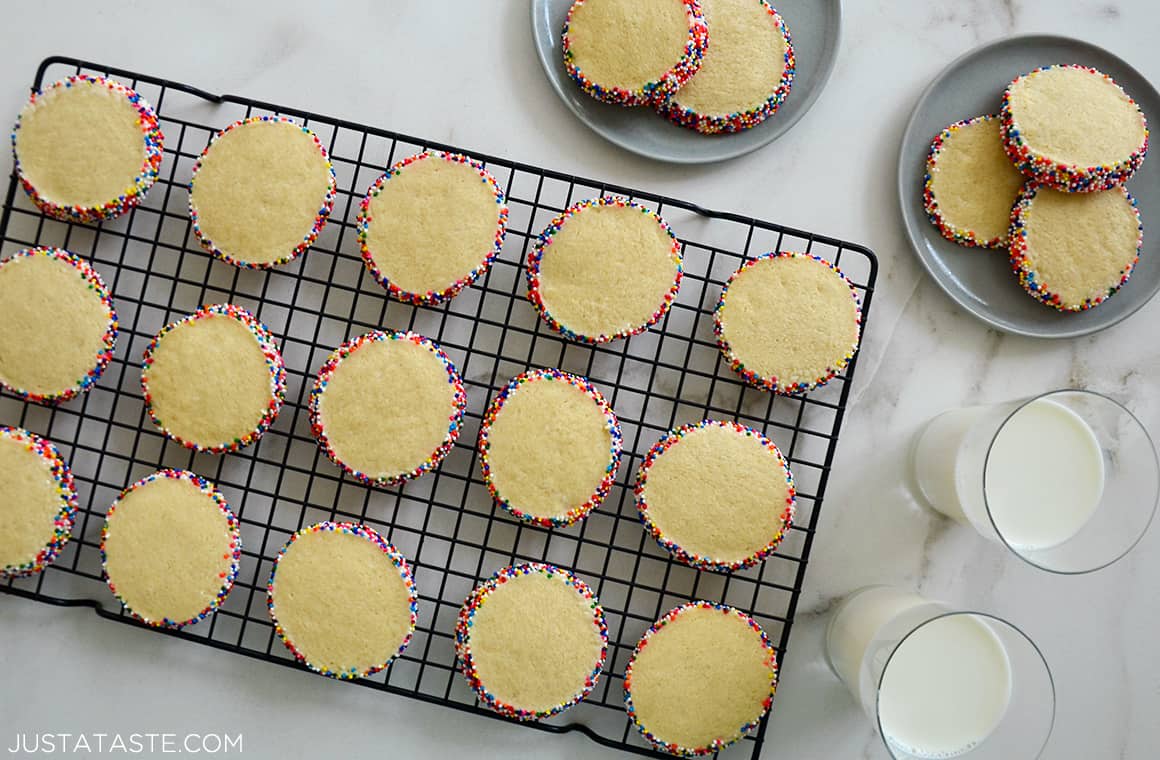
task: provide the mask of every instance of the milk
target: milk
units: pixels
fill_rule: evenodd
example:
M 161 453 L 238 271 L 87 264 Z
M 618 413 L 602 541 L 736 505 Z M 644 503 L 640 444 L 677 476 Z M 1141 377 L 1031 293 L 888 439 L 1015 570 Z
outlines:
M 971 525 L 991 539 L 1001 539 L 1017 551 L 1038 551 L 1063 544 L 1081 532 L 1098 506 L 1104 487 L 1103 455 L 1098 439 L 1084 420 L 1072 410 L 1048 398 L 1039 398 L 1019 407 L 1003 422 L 1011 407 L 974 407 L 950 411 L 932 420 L 916 441 L 912 457 L 917 485 L 931 505 L 954 519 Z
M 984 741 L 1000 723 L 1011 698 L 1011 669 L 1006 652 L 997 636 L 982 619 L 967 615 L 952 615 L 929 621 L 905 639 L 894 652 L 883 674 L 878 699 L 879 724 L 885 740 L 894 748 L 921 758 L 951 758 L 968 752 Z
M 1000 723 L 1010 701 L 1012 678 L 1007 652 L 994 632 L 981 618 L 963 614 L 945 615 L 945 609 L 913 593 L 887 587 L 871 587 L 851 595 L 835 612 L 826 632 L 826 653 L 832 669 L 878 720 L 885 741 L 897 752 L 921 758 L 951 758 L 970 751 L 986 739 Z

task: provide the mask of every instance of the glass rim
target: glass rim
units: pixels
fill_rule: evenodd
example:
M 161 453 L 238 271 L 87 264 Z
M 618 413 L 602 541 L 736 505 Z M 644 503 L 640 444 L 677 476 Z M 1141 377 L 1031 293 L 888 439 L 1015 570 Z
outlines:
M 1098 571 L 1108 567 L 1126 556 L 1144 537 L 1155 518 L 1160 500 L 1160 486 L 1153 496 L 1150 513 L 1142 528 L 1129 544 L 1117 555 L 1092 567 L 1082 569 L 1066 570 L 1051 567 L 1031 559 L 1009 542 L 995 521 L 986 489 L 988 467 L 996 440 L 1014 416 L 1035 401 L 1066 393 L 1084 394 L 1107 401 L 1126 414 L 1143 434 L 1148 444 L 1157 473 L 1160 479 L 1160 463 L 1155 444 L 1147 429 L 1136 415 L 1122 404 L 1104 393 L 1087 389 L 1061 388 L 1037 394 L 1018 402 L 1017 406 L 1006 415 L 990 439 L 983 465 L 983 501 L 988 520 L 1002 544 L 1021 560 L 1038 569 L 1058 575 L 1080 575 Z
M 1057 708 L 1057 696 L 1054 675 L 1047 660 L 1037 643 L 1019 627 L 1007 620 L 991 613 L 969 610 L 950 610 L 932 617 L 920 623 L 905 634 L 891 650 L 884 663 L 875 688 L 875 724 L 883 743 L 892 759 L 899 760 L 888 740 L 882 726 L 880 704 L 882 685 L 894 656 L 908 639 L 924 627 L 936 621 L 957 616 L 968 616 L 985 618 L 1004 625 L 1014 631 L 1030 645 L 1042 664 L 1048 680 L 1051 700 L 1051 714 L 1046 733 L 1038 750 L 1031 760 L 1037 760 L 1041 757 L 1053 732 Z

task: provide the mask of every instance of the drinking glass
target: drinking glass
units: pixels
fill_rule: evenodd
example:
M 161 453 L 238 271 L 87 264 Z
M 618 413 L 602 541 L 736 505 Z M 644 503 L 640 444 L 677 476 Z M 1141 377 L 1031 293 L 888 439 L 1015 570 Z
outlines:
M 835 609 L 826 629 L 825 650 L 828 664 L 876 725 L 891 756 L 899 760 L 963 757 L 972 760 L 1032 760 L 1041 756 L 1054 724 L 1055 694 L 1051 672 L 1036 644 L 1014 625 L 987 613 L 959 611 L 906 590 L 885 586 L 873 586 L 854 592 Z
M 1128 409 L 1104 395 L 1085 390 L 1067 389 L 1004 403 L 951 410 L 932 419 L 916 435 L 910 457 L 916 488 L 929 506 L 1005 546 L 1032 565 L 1056 573 L 1075 574 L 1101 569 L 1125 555 L 1142 537 L 1156 512 L 1160 483 L 1160 464 L 1148 431 Z

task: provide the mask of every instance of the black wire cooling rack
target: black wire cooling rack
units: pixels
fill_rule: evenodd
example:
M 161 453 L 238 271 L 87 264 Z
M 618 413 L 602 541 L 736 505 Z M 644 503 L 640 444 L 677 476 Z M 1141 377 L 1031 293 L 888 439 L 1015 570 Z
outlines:
M 588 700 L 554 719 L 527 725 L 552 732 L 580 731 L 602 745 L 658 757 L 630 725 L 622 703 L 623 670 L 639 637 L 665 610 L 697 597 L 722 602 L 751 613 L 769 633 L 783 661 L 857 360 L 825 387 L 805 396 L 779 397 L 744 386 L 725 364 L 712 338 L 712 311 L 726 277 L 744 261 L 770 250 L 806 250 L 837 262 L 857 287 L 868 316 L 877 269 L 875 255 L 863 246 L 683 202 L 299 110 L 228 95 L 219 97 L 188 85 L 66 57 L 51 57 L 39 65 L 33 87 L 79 72 L 110 76 L 134 88 L 156 107 L 166 139 L 161 176 L 141 206 L 120 219 L 91 226 L 56 221 L 40 215 L 11 179 L 0 219 L 0 259 L 28 245 L 59 245 L 89 260 L 111 288 L 122 325 L 113 360 L 93 390 L 56 408 L 25 403 L 7 392 L 0 394 L 0 423 L 21 425 L 54 441 L 71 463 L 81 497 L 74 536 L 56 563 L 37 577 L 0 582 L 6 593 L 66 606 L 90 606 L 102 617 L 135 626 L 102 582 L 98 545 L 105 509 L 126 485 L 161 467 L 188 468 L 216 482 L 240 518 L 244 552 L 236 585 L 216 615 L 171 635 L 291 667 L 299 667 L 276 638 L 265 606 L 265 586 L 276 552 L 295 530 L 321 520 L 362 521 L 376 528 L 413 561 L 420 598 L 418 629 L 410 646 L 387 670 L 354 683 L 490 717 L 454 666 L 455 615 L 473 585 L 502 566 L 521 561 L 547 561 L 573 570 L 596 590 L 607 614 L 610 642 L 606 669 Z M 417 331 L 438 341 L 463 373 L 469 401 L 460 441 L 438 470 L 398 489 L 375 490 L 354 482 L 324 458 L 310 432 L 306 404 L 314 372 L 332 349 L 348 338 L 383 326 Z M 786 453 L 799 487 L 797 521 L 776 553 L 757 567 L 731 573 L 699 572 L 670 559 L 641 528 L 630 484 L 643 455 L 670 428 L 707 417 L 736 420 L 764 431 Z M 604 194 L 626 195 L 664 215 L 681 239 L 686 274 L 678 297 L 666 318 L 645 334 L 598 347 L 564 341 L 541 322 L 525 297 L 523 261 L 537 234 L 572 201 Z M 554 366 L 589 377 L 611 403 L 623 424 L 625 456 L 608 500 L 577 527 L 548 530 L 519 523 L 494 506 L 480 475 L 474 443 L 486 404 L 510 377 L 529 368 Z M 394 161 L 427 148 L 467 153 L 485 163 L 506 193 L 511 212 L 505 247 L 486 276 L 446 305 L 419 308 L 388 300 L 359 259 L 355 225 L 358 203 L 373 180 Z M 195 242 L 187 212 L 187 187 L 193 163 L 215 131 L 244 116 L 282 113 L 309 125 L 328 148 L 338 177 L 338 197 L 329 223 L 314 246 L 295 262 L 268 272 L 243 270 L 212 259 Z M 281 414 L 259 443 L 230 456 L 195 454 L 163 438 L 146 417 L 139 383 L 141 355 L 161 326 L 208 303 L 229 301 L 251 309 L 282 340 L 289 387 Z M 764 720 L 758 730 L 722 755 L 757 758 L 767 729 Z

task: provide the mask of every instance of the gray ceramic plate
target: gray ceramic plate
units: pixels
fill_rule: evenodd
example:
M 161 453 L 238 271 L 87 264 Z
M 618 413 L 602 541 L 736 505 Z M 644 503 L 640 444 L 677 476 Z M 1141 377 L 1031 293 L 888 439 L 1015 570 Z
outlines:
M 961 247 L 943 238 L 927 218 L 921 201 L 925 162 L 931 140 L 946 126 L 961 119 L 998 112 L 1003 91 L 1009 80 L 1040 66 L 1058 63 L 1076 63 L 1092 66 L 1112 76 L 1139 104 L 1152 125 L 1160 123 L 1160 97 L 1154 87 L 1127 63 L 1107 51 L 1083 41 L 1063 37 L 1036 35 L 1005 39 L 973 50 L 949 65 L 921 95 L 904 133 L 899 160 L 898 187 L 903 219 L 910 240 L 922 264 L 939 285 L 962 308 L 993 327 L 1011 333 L 1042 338 L 1067 338 L 1089 334 L 1112 326 L 1138 310 L 1160 290 L 1160 200 L 1160 156 L 1149 156 L 1127 186 L 1136 198 L 1145 227 L 1144 248 L 1135 271 L 1123 288 L 1101 306 L 1082 313 L 1061 313 L 1034 300 L 1021 288 L 1002 251 Z
M 586 94 L 569 78 L 563 64 L 561 33 L 572 0 L 532 0 L 532 29 L 537 51 L 548 78 L 561 98 L 579 119 L 599 134 L 622 148 L 653 159 L 684 164 L 709 163 L 738 157 L 764 146 L 789 130 L 811 107 L 821 92 L 833 69 L 840 42 L 842 0 L 774 0 L 773 4 L 782 15 L 789 29 L 795 53 L 797 70 L 792 90 L 776 114 L 752 129 L 729 135 L 706 135 L 673 125 L 649 108 L 626 108 L 597 101 Z

